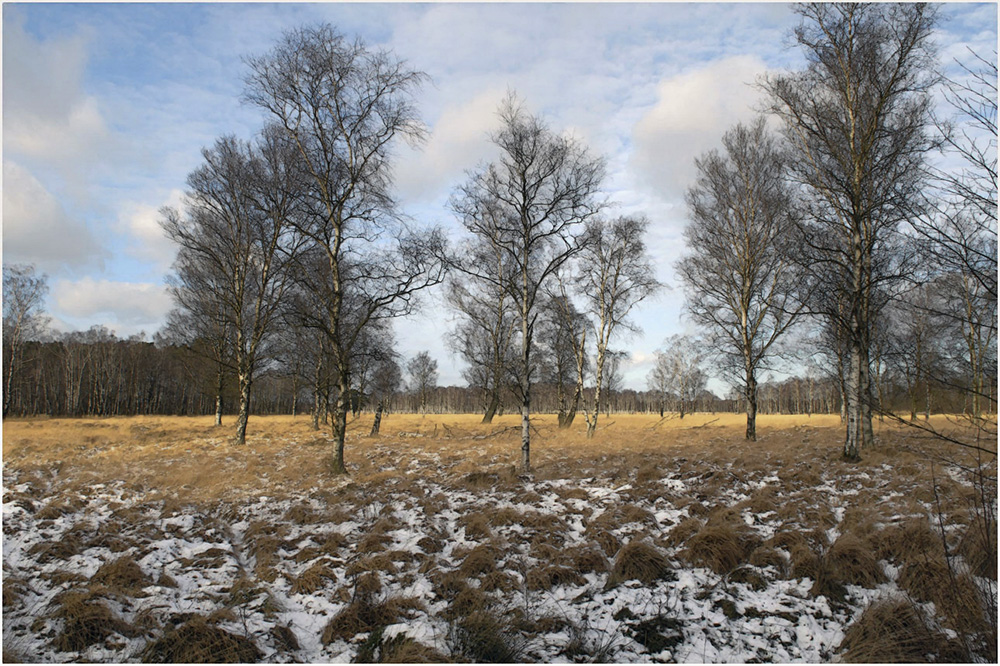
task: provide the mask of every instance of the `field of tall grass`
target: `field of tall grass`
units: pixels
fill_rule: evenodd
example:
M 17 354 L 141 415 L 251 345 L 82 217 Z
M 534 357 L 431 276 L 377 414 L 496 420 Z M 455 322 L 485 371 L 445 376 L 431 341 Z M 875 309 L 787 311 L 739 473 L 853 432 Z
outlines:
M 326 463 L 332 452 L 329 430 L 313 431 L 308 417 L 252 417 L 246 447 L 231 445 L 232 426 L 213 427 L 211 418 L 165 417 L 7 420 L 3 426 L 3 656 L 5 661 L 558 661 L 920 661 L 988 659 L 996 654 L 996 463 L 890 423 L 877 424 L 878 445 L 855 464 L 840 460 L 842 429 L 837 416 L 760 416 L 757 442 L 744 441 L 742 415 L 701 413 L 679 418 L 613 414 L 588 441 L 583 421 L 560 431 L 553 415 L 533 418 L 532 475 L 521 474 L 519 416 L 504 416 L 485 426 L 476 416 L 390 414 L 377 438 L 368 437 L 372 417 L 363 415 L 349 425 L 346 455 L 350 476 L 333 476 Z M 935 416 L 939 429 L 962 428 L 961 420 Z

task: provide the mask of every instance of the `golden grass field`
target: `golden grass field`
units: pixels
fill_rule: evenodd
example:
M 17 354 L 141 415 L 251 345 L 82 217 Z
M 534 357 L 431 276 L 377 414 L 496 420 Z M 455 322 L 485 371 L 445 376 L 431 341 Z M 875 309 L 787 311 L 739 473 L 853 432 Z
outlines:
M 996 578 L 995 521 L 982 530 L 977 514 L 985 488 L 995 496 L 996 464 L 896 424 L 875 422 L 878 444 L 854 464 L 841 460 L 842 430 L 838 415 L 758 417 L 758 442 L 744 441 L 742 414 L 693 414 L 682 418 L 616 414 L 601 418 L 596 436 L 588 441 L 582 416 L 569 431 L 557 429 L 554 415 L 533 416 L 532 476 L 520 473 L 520 417 L 510 414 L 483 425 L 476 415 L 389 414 L 378 437 L 369 437 L 370 414 L 349 422 L 345 454 L 349 477 L 329 473 L 330 429 L 311 430 L 309 417 L 251 417 L 246 446 L 231 445 L 233 419 L 216 429 L 210 416 L 8 420 L 3 423 L 4 499 L 4 658 L 61 661 L 199 660 L 221 656 L 264 661 L 338 661 L 352 659 L 420 661 L 685 660 L 871 661 L 958 658 L 997 650 L 978 592 Z M 955 433 L 964 427 L 960 419 L 938 416 L 934 427 Z M 945 567 L 944 543 L 961 563 L 957 574 Z M 994 481 L 984 487 L 969 470 L 980 470 Z
M 251 417 L 246 447 L 231 446 L 232 419 L 216 428 L 211 417 L 133 417 L 6 420 L 3 426 L 3 458 L 7 468 L 57 467 L 81 479 L 118 480 L 186 501 L 204 501 L 262 492 L 297 492 L 331 478 L 323 463 L 332 453 L 332 439 L 328 425 L 313 431 L 308 415 Z M 542 478 L 606 465 L 613 468 L 642 464 L 645 456 L 714 456 L 763 463 L 781 452 L 793 458 L 818 455 L 835 465 L 842 436 L 838 415 L 795 416 L 766 414 L 758 418 L 758 443 L 748 443 L 743 439 L 744 414 L 692 414 L 684 418 L 618 414 L 601 418 L 595 438 L 587 440 L 582 414 L 569 430 L 558 430 L 554 414 L 533 416 L 532 457 L 534 472 Z M 479 415 L 430 415 L 392 414 L 385 418 L 379 438 L 367 437 L 373 417 L 365 413 L 349 422 L 345 456 L 350 473 L 358 479 L 412 469 L 412 461 L 435 460 L 427 472 L 444 476 L 520 465 L 520 415 L 513 414 L 495 418 L 492 424 L 481 424 Z M 885 433 L 894 439 L 901 431 L 890 426 Z

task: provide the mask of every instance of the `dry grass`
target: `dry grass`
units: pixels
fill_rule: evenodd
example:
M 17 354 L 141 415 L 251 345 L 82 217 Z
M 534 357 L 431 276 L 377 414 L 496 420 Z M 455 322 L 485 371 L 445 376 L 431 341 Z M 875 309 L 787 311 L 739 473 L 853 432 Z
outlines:
M 88 591 L 75 591 L 61 595 L 58 607 L 53 616 L 63 620 L 63 627 L 53 641 L 54 648 L 66 652 L 79 652 L 104 641 L 115 633 L 127 636 L 137 635 L 132 627 L 114 614 L 106 605 Z
M 332 570 L 330 566 L 322 562 L 318 562 L 307 569 L 293 580 L 291 587 L 291 594 L 305 594 L 309 595 L 313 594 L 324 587 L 329 583 L 336 583 L 337 579 L 336 573 Z
M 114 593 L 133 597 L 143 595 L 143 588 L 153 584 L 132 557 L 126 556 L 106 563 L 99 568 L 90 581 L 92 585 L 100 585 Z
M 876 603 L 869 607 L 854 624 L 849 627 L 839 648 L 841 661 L 849 663 L 924 663 L 933 661 L 949 663 L 969 661 L 968 656 L 955 641 L 950 640 L 943 634 L 933 629 L 921 612 L 909 602 L 898 600 L 889 600 Z
M 414 612 L 423 610 L 423 604 L 416 599 L 392 597 L 387 599 L 377 600 L 367 595 L 361 595 L 331 619 L 324 629 L 321 638 L 322 643 L 326 645 L 337 640 L 348 640 L 361 633 L 374 631 L 412 616 Z
M 637 580 L 647 585 L 661 579 L 670 579 L 674 574 L 669 561 L 664 553 L 646 541 L 633 540 L 621 548 L 614 560 L 606 586 L 609 589 L 629 580 Z
M 264 655 L 252 641 L 245 637 L 233 634 L 211 624 L 204 618 L 199 616 L 191 619 L 148 645 L 140 655 L 143 662 L 148 663 L 252 663 L 260 660 Z
M 390 595 L 426 573 L 447 609 L 454 658 L 478 661 L 523 654 L 507 651 L 519 631 L 562 631 L 492 606 L 527 589 L 537 598 L 561 584 L 583 585 L 583 574 L 605 576 L 609 588 L 634 580 L 647 586 L 673 575 L 672 557 L 712 569 L 724 582 L 760 588 L 770 576 L 810 577 L 814 593 L 842 599 L 845 585 L 872 587 L 884 581 L 878 561 L 887 559 L 901 569 L 900 584 L 915 598 L 933 601 L 944 626 L 974 625 L 954 592 L 969 582 L 945 584 L 941 533 L 926 515 L 935 484 L 927 460 L 941 451 L 891 425 L 877 426 L 882 443 L 855 466 L 840 462 L 841 430 L 836 416 L 761 416 L 757 443 L 743 442 L 743 415 L 703 414 L 663 421 L 647 415 L 616 415 L 588 441 L 583 421 L 559 431 L 552 414 L 533 417 L 533 478 L 519 475 L 519 415 L 508 415 L 482 426 L 477 416 L 423 416 L 391 414 L 378 438 L 369 438 L 370 415 L 349 422 L 346 454 L 350 478 L 334 478 L 321 463 L 333 451 L 328 436 L 311 432 L 308 417 L 253 417 L 246 447 L 230 444 L 231 428 L 213 429 L 210 418 L 147 417 L 100 419 L 7 420 L 4 425 L 5 477 L 24 485 L 4 496 L 59 536 L 39 542 L 27 553 L 47 570 L 37 587 L 80 586 L 70 563 L 90 547 L 114 554 L 88 584 L 114 602 L 126 603 L 152 583 L 138 565 L 145 543 L 163 529 L 173 536 L 218 542 L 209 530 L 257 517 L 230 552 L 224 543 L 179 562 L 183 570 L 240 565 L 256 609 L 268 584 L 283 576 L 295 594 L 323 595 L 345 607 L 324 631 L 324 641 L 354 639 L 360 631 L 370 632 L 365 654 L 380 661 L 436 661 L 445 657 L 409 640 L 375 637 L 379 627 L 413 615 Z M 980 575 L 996 578 L 995 534 L 977 534 L 968 509 L 972 497 L 963 485 L 937 474 L 942 510 L 962 526 L 949 532 L 949 546 Z M 126 493 L 100 528 L 82 520 L 95 483 L 120 482 Z M 239 509 L 265 493 L 275 501 L 293 500 L 291 507 L 265 519 Z M 4 612 L 18 611 L 27 592 L 24 582 L 4 576 Z M 175 642 L 197 643 L 214 624 L 194 618 Z M 393 516 L 411 515 L 422 511 L 424 536 L 415 545 L 402 543 L 414 527 Z M 97 617 L 118 607 L 84 596 L 82 613 Z M 655 520 L 666 503 L 668 509 L 688 509 L 678 525 Z M 296 635 L 275 629 L 273 645 L 291 653 Z M 616 489 L 616 500 L 591 499 L 593 488 Z M 448 532 L 457 526 L 472 543 L 455 547 Z M 777 531 L 764 544 L 747 522 Z M 186 519 L 161 528 L 157 518 L 180 514 Z M 223 616 L 242 599 L 220 597 Z M 863 649 L 845 641 L 845 654 L 864 655 Z M 466 513 L 462 497 L 476 497 L 476 508 Z M 346 536 L 327 530 L 350 521 Z M 497 495 L 499 509 L 477 499 Z M 841 535 L 835 543 L 826 541 L 832 527 Z M 560 505 L 556 511 L 539 510 L 542 503 Z M 173 650 L 163 643 L 154 656 Z M 570 527 L 583 525 L 583 539 Z M 159 585 L 172 583 L 161 571 Z M 182 527 L 194 515 L 195 528 Z
M 743 524 L 737 520 L 711 521 L 700 530 L 687 539 L 687 547 L 680 552 L 680 557 L 697 566 L 706 566 L 722 576 L 743 564 L 748 562 L 750 555 L 761 542 L 755 534 Z
M 231 419 L 221 428 L 215 428 L 212 417 L 137 416 L 96 419 L 7 419 L 4 424 L 4 460 L 11 468 L 43 470 L 67 465 L 81 477 L 114 478 L 145 493 L 150 499 L 174 497 L 182 503 L 245 499 L 259 493 L 261 487 L 279 488 L 290 494 L 306 495 L 316 487 L 334 481 L 323 464 L 316 464 L 333 451 L 326 432 L 315 447 L 304 445 L 317 440 L 308 416 L 251 417 L 246 447 L 231 446 L 233 426 Z M 558 476 L 607 472 L 607 464 L 596 462 L 611 449 L 618 456 L 622 477 L 633 477 L 644 466 L 643 480 L 650 481 L 664 470 L 650 467 L 649 460 L 670 460 L 670 453 L 704 449 L 718 459 L 740 441 L 744 417 L 737 414 L 697 414 L 656 425 L 659 419 L 650 415 L 615 415 L 614 424 L 599 430 L 592 440 L 583 436 L 587 425 L 581 421 L 568 430 L 557 429 L 554 415 L 542 415 L 532 416 L 537 432 L 533 453 L 537 470 Z M 366 438 L 373 416 L 365 414 L 348 424 L 347 464 L 356 480 L 399 479 L 399 471 L 375 468 L 373 461 L 385 462 L 373 453 L 392 441 L 420 444 L 400 464 L 416 461 L 448 468 L 467 464 L 470 471 L 455 479 L 458 484 L 479 489 L 516 486 L 517 479 L 510 469 L 518 466 L 518 415 L 498 416 L 491 425 L 482 425 L 477 415 L 426 416 L 394 414 L 385 422 L 381 438 Z M 801 423 L 801 417 L 759 416 L 758 429 L 761 438 Z M 808 425 L 824 429 L 837 423 L 837 417 L 813 416 Z M 49 511 L 55 516 L 73 505 L 55 502 Z M 314 518 L 306 510 L 297 520 Z

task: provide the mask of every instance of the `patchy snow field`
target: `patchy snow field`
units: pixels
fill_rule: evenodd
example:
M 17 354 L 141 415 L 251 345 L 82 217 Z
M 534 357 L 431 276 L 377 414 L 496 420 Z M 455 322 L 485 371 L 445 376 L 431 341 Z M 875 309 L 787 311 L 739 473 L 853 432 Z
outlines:
M 996 591 L 996 561 L 980 566 L 973 553 L 975 488 L 958 468 L 929 461 L 901 431 L 883 430 L 881 447 L 856 466 L 838 460 L 839 429 L 831 418 L 761 421 L 761 442 L 741 442 L 737 423 L 696 417 L 664 425 L 654 418 L 619 417 L 594 440 L 542 426 L 536 439 L 534 474 L 520 476 L 511 465 L 518 453 L 515 433 L 460 417 L 390 417 L 380 439 L 363 438 L 364 422 L 356 424 L 346 452 L 352 476 L 334 477 L 321 470 L 327 451 L 303 420 L 254 419 L 258 434 L 245 449 L 234 449 L 214 430 L 177 419 L 148 424 L 128 419 L 57 447 L 60 433 L 20 423 L 5 425 L 3 520 L 3 660 L 103 662 L 226 660 L 280 662 L 406 661 L 817 662 L 863 655 L 864 636 L 850 628 L 872 604 L 907 602 L 934 645 L 983 649 L 977 619 L 935 591 L 927 564 L 942 552 L 939 512 L 964 585 Z M 922 653 L 926 659 L 954 656 L 941 647 Z

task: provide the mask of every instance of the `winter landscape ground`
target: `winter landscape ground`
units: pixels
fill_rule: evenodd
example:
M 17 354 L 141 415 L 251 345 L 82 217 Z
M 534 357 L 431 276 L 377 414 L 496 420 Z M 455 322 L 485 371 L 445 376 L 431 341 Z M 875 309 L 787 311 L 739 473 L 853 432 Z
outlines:
M 230 429 L 214 429 L 210 417 L 8 420 L 3 426 L 3 661 L 534 662 L 777 662 L 970 660 L 996 653 L 995 633 L 982 592 L 996 594 L 995 527 L 979 528 L 977 469 L 996 479 L 995 455 L 987 463 L 898 425 L 877 424 L 879 444 L 855 464 L 841 461 L 842 428 L 836 416 L 760 416 L 757 443 L 744 442 L 740 415 L 696 414 L 683 419 L 611 414 L 592 441 L 584 438 L 585 423 L 561 432 L 552 417 L 538 417 L 531 476 L 519 474 L 516 417 L 504 417 L 482 426 L 474 416 L 389 415 L 380 438 L 367 437 L 371 416 L 352 422 L 347 445 L 348 477 L 328 473 L 329 437 L 310 429 L 308 417 L 253 418 L 246 447 L 229 444 Z M 962 427 L 936 416 L 939 428 Z M 946 567 L 945 541 L 954 566 Z

